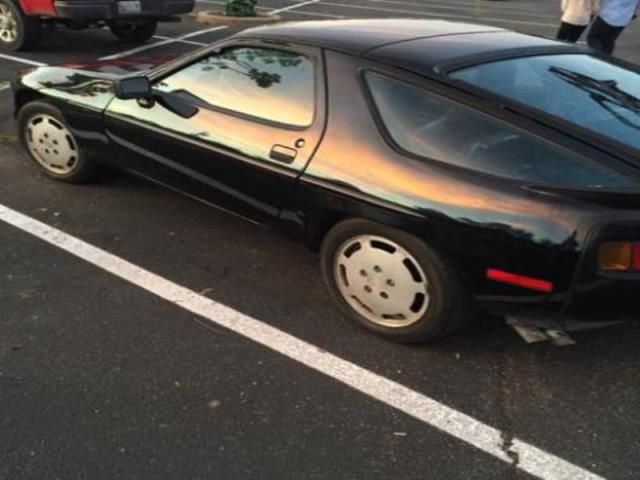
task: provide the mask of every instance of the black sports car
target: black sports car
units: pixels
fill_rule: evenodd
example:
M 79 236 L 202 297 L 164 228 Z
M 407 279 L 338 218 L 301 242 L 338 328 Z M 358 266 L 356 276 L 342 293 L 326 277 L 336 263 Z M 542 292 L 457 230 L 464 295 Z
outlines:
M 132 64 L 103 63 L 39 68 L 21 76 L 14 84 L 15 107 L 22 139 L 33 160 L 51 177 L 72 183 L 93 179 L 102 164 L 123 169 L 255 221 L 274 224 L 320 249 L 324 281 L 342 312 L 363 327 L 401 342 L 433 340 L 457 329 L 472 317 L 474 307 L 524 318 L 543 318 L 554 321 L 610 319 L 638 311 L 640 287 L 640 73 L 635 67 L 580 47 L 491 27 L 425 20 L 347 20 L 343 21 L 290 23 L 248 30 L 196 52 L 153 67 L 143 59 L 144 71 L 131 73 Z

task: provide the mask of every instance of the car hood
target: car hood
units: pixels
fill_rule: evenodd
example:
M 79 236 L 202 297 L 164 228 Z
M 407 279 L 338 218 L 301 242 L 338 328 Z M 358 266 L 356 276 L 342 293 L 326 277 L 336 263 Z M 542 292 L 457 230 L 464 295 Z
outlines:
M 21 75 L 20 82 L 29 88 L 37 90 L 53 90 L 74 92 L 80 95 L 90 95 L 96 85 L 106 88 L 115 80 L 119 78 L 136 74 L 143 74 L 176 58 L 176 56 L 163 55 L 146 57 L 95 61 L 79 63 L 68 63 L 48 66 L 44 66 L 29 70 Z
M 93 110 L 103 111 L 114 96 L 113 82 L 119 78 L 130 75 L 142 74 L 175 58 L 175 56 L 155 56 L 129 59 L 120 59 L 79 63 L 71 63 L 39 67 L 22 74 L 17 82 L 19 90 L 25 88 L 38 91 L 47 96 L 86 107 Z
M 119 76 L 123 76 L 135 73 L 142 73 L 175 59 L 178 55 L 158 55 L 152 56 L 126 58 L 122 58 L 106 60 L 99 60 L 83 62 L 68 63 L 57 65 L 57 67 L 105 74 Z

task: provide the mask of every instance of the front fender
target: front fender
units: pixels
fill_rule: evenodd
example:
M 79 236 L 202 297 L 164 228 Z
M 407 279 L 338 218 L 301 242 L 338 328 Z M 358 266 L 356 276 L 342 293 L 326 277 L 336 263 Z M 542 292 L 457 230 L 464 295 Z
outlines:
M 18 90 L 28 89 L 59 102 L 67 103 L 98 112 L 103 112 L 115 95 L 113 85 L 115 77 L 109 75 L 63 67 L 40 67 L 21 77 L 18 82 Z
M 40 67 L 20 77 L 14 84 L 14 98 L 16 114 L 26 103 L 36 100 L 45 101 L 60 110 L 80 146 L 87 154 L 98 160 L 108 154 L 110 146 L 104 129 L 103 112 L 114 97 L 113 78 L 102 74 L 63 67 Z

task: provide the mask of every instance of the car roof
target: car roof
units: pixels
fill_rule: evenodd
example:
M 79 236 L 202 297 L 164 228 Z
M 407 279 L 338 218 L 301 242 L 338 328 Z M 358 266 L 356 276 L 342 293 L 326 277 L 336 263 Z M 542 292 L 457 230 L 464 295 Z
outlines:
M 512 55 L 519 51 L 575 51 L 581 48 L 539 37 L 518 33 L 496 27 L 440 20 L 416 19 L 348 19 L 293 22 L 287 22 L 250 29 L 240 33 L 240 37 L 258 38 L 273 41 L 291 42 L 325 48 L 363 57 L 425 74 L 431 73 L 443 64 L 449 64 L 473 57 L 485 57 L 507 52 Z
M 502 31 L 498 28 L 484 26 L 435 20 L 403 19 L 350 19 L 346 20 L 328 20 L 293 22 L 288 22 L 260 27 L 248 30 L 240 34 L 276 40 L 288 40 L 342 51 L 357 55 L 361 55 L 367 51 L 392 43 L 402 42 L 418 38 L 429 38 L 437 36 L 488 31 Z

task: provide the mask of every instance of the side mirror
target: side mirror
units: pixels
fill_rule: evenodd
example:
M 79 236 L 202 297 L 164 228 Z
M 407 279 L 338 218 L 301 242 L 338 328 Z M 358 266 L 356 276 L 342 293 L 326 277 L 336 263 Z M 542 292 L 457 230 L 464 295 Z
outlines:
M 170 111 L 186 119 L 190 119 L 198 113 L 199 109 L 183 99 L 171 94 L 160 94 L 155 96 L 158 102 L 164 107 Z
M 114 88 L 116 97 L 120 99 L 125 100 L 144 98 L 148 98 L 152 96 L 152 90 L 148 77 L 138 76 L 136 77 L 129 77 L 120 79 L 115 82 Z

